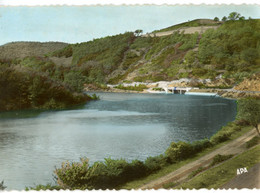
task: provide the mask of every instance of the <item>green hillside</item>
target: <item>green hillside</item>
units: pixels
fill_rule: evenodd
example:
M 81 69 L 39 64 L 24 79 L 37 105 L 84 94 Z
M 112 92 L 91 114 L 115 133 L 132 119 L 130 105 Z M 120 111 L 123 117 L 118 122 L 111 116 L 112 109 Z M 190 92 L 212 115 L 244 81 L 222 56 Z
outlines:
M 87 42 L 75 44 L 53 43 L 21 42 L 9 44 L 0 47 L 1 52 L 0 57 L 1 67 L 0 90 L 12 90 L 6 87 L 6 82 L 13 81 L 13 85 L 18 82 L 27 88 L 24 90 L 26 101 L 23 107 L 36 107 L 40 108 L 49 105 L 45 103 L 51 99 L 57 102 L 59 97 L 51 96 L 43 96 L 47 101 L 35 102 L 29 100 L 32 94 L 28 91 L 37 84 L 37 79 L 41 79 L 42 87 L 47 89 L 41 92 L 54 92 L 59 84 L 64 92 L 75 93 L 63 100 L 64 104 L 58 106 L 67 106 L 65 101 L 69 101 L 75 103 L 74 99 L 68 99 L 77 93 L 81 93 L 85 84 L 92 84 L 99 85 L 138 81 L 147 82 L 154 82 L 164 80 L 170 81 L 182 78 L 205 79 L 209 79 L 218 81 L 217 86 L 223 88 L 232 87 L 240 82 L 247 77 L 258 76 L 260 71 L 260 19 L 255 19 L 244 20 L 230 20 L 222 23 L 209 20 L 196 20 L 167 28 L 160 31 L 177 29 L 184 26 L 189 27 L 199 26 L 221 25 L 216 29 L 208 29 L 205 33 L 201 34 L 197 32 L 193 33 L 181 33 L 177 31 L 170 35 L 157 37 L 144 36 L 131 32 L 102 38 Z M 1 101 L 9 104 L 17 99 L 17 92 L 11 92 L 1 93 Z M 11 107 L 5 107 L 0 110 L 14 109 L 18 108 L 16 103 Z M 194 86 L 203 86 L 196 83 Z M 27 48 L 22 50 L 21 46 Z M 217 78 L 220 74 L 222 78 Z M 14 87 L 14 91 L 19 90 Z M 51 91 L 51 87 L 55 89 Z M 8 74 L 4 72 L 11 72 Z

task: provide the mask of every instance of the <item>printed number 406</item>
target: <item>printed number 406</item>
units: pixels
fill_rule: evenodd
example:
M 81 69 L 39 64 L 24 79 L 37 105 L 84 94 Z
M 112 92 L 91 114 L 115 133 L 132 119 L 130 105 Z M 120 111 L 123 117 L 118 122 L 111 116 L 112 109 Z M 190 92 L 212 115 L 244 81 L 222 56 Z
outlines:
M 247 173 L 248 172 L 246 167 L 242 168 L 237 169 L 237 175 L 244 174 L 242 173 Z

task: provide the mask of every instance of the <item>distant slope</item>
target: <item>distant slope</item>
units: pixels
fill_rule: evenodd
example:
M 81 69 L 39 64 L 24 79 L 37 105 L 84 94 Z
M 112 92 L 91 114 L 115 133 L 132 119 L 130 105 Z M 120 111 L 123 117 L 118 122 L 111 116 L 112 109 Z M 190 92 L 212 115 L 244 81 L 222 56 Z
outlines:
M 172 30 L 178 30 L 166 36 L 146 37 L 138 35 L 132 32 L 96 39 L 92 41 L 74 44 L 70 44 L 51 42 L 47 43 L 25 42 L 10 43 L 0 47 L 0 62 L 5 63 L 4 59 L 11 59 L 8 63 L 32 68 L 36 71 L 40 71 L 44 73 L 49 73 L 49 76 L 75 86 L 79 85 L 76 80 L 84 84 L 119 84 L 123 82 L 152 82 L 177 80 L 183 78 L 189 78 L 195 81 L 192 86 L 229 88 L 260 72 L 260 19 L 252 19 L 241 21 L 227 21 L 223 23 L 205 19 L 199 19 L 169 27 L 158 31 L 158 33 L 164 33 Z M 179 33 L 178 29 L 201 28 L 206 28 L 208 27 L 212 28 L 200 33 Z M 198 79 L 210 79 L 211 82 L 206 81 L 202 84 Z M 27 56 L 32 56 L 29 58 L 23 58 Z M 12 60 L 18 58 L 20 60 Z
M 69 44 L 65 43 L 59 42 L 46 42 L 42 43 L 38 42 L 11 42 L 13 43 L 9 43 L 2 46 L 0 46 L 0 58 L 3 59 L 8 59 L 23 58 L 29 56 L 43 56 L 48 53 L 51 52 L 62 49 Z
M 207 26 L 215 26 L 220 25 L 224 22 L 219 21 L 215 21 L 210 19 L 196 19 L 194 20 L 182 23 L 175 25 L 165 28 L 164 28 L 160 30 L 156 30 L 153 32 L 164 32 L 178 29 L 184 27 L 190 27 Z

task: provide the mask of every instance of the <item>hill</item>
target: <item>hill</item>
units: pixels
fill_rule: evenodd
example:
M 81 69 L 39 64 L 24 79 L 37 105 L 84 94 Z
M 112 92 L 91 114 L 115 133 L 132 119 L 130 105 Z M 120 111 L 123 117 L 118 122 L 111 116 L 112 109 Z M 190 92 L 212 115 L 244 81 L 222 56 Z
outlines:
M 221 21 L 216 21 L 209 19 L 197 19 L 190 21 L 181 23 L 176 25 L 171 26 L 166 28 L 164 28 L 160 30 L 156 30 L 153 32 L 163 32 L 179 29 L 185 27 L 190 27 L 207 26 L 218 26 L 224 23 Z
M 69 44 L 54 42 L 43 43 L 33 42 L 20 42 L 7 44 L 0 47 L 0 61 L 3 68 L 11 67 L 17 71 L 34 73 L 44 76 L 53 81 L 60 82 L 74 92 L 81 92 L 86 84 L 91 84 L 104 89 L 106 84 L 119 84 L 125 82 L 146 82 L 169 81 L 187 78 L 191 80 L 189 86 L 208 87 L 229 88 L 239 84 L 246 78 L 251 81 L 250 77 L 258 77 L 260 73 L 260 19 L 250 19 L 248 20 L 241 20 L 221 22 L 215 22 L 211 20 L 196 20 L 162 29 L 158 33 L 169 30 L 177 30 L 165 36 L 142 36 L 133 32 L 127 32 L 122 34 L 96 39 L 92 41 L 74 44 Z M 195 31 L 191 33 L 184 33 L 177 29 L 197 27 L 212 27 L 203 31 Z
M 60 42 L 43 42 L 45 43 L 37 42 L 11 42 L 13 43 L 8 43 L 2 46 L 0 46 L 0 58 L 10 60 L 8 59 L 23 58 L 29 56 L 43 56 L 48 53 L 51 52 L 62 49 L 66 46 L 68 45 L 68 44 Z

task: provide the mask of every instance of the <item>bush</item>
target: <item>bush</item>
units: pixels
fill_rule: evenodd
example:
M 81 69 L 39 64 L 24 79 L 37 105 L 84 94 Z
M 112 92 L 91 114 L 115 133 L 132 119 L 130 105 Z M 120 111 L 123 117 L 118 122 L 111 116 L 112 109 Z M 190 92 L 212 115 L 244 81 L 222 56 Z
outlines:
M 248 141 L 246 143 L 246 148 L 249 148 L 254 146 L 258 144 L 260 140 L 260 137 L 256 136 L 254 137 Z
M 89 168 L 88 159 L 81 158 L 80 160 L 81 162 L 76 163 L 78 162 L 71 163 L 67 162 L 63 162 L 61 168 L 57 169 L 55 169 L 54 173 L 56 174 L 57 178 L 57 182 L 61 188 L 66 189 L 71 189 L 80 188 L 85 186 L 85 181 L 84 179 L 87 174 L 88 174 L 89 170 Z
M 227 132 L 226 133 L 220 132 L 222 133 L 218 133 L 212 136 L 210 140 L 212 144 L 213 143 L 215 145 L 221 143 L 230 139 L 231 133 Z
M 143 84 L 139 84 L 138 86 L 134 85 L 136 86 L 124 86 L 120 84 L 121 85 L 119 85 L 114 88 L 125 90 L 141 91 L 143 91 L 145 89 L 147 89 L 147 86 Z
M 173 142 L 171 143 L 170 147 L 166 150 L 166 154 L 168 158 L 169 158 L 172 163 L 174 163 L 178 161 L 183 160 L 191 156 L 193 152 L 191 151 L 193 150 L 192 145 L 181 141 L 177 143 Z
M 59 186 L 63 189 L 72 189 L 70 190 L 77 189 L 113 189 L 127 182 L 147 175 L 148 169 L 144 163 L 138 160 L 134 160 L 130 163 L 129 163 L 123 159 L 115 160 L 108 158 L 105 159 L 105 162 L 96 162 L 91 166 L 89 167 L 87 159 L 82 158 L 80 163 L 75 162 L 73 163 L 66 162 L 62 164 L 61 168 L 55 170 L 55 174 L 57 177 L 57 182 Z
M 212 143 L 207 139 L 202 140 L 196 141 L 192 143 L 192 150 L 193 148 L 192 152 L 194 153 L 198 153 L 205 149 L 209 147 L 212 147 Z
M 234 156 L 232 155 L 224 155 L 216 154 L 218 155 L 214 156 L 212 161 L 210 165 L 211 166 L 213 166 L 222 162 L 231 158 L 232 157 Z
M 237 125 L 239 123 L 235 122 L 231 122 L 229 123 L 220 130 L 214 135 L 210 138 L 210 142 L 214 145 L 224 142 L 230 139 L 231 135 L 241 130 L 241 127 Z
M 249 122 L 243 119 L 239 119 L 234 122 L 237 126 L 246 126 L 250 125 Z
M 148 157 L 145 161 L 145 166 L 146 166 L 149 173 L 152 173 L 159 170 L 164 166 L 165 166 L 167 162 L 167 157 L 166 159 L 163 155 L 159 155 L 159 156 L 152 157 Z

